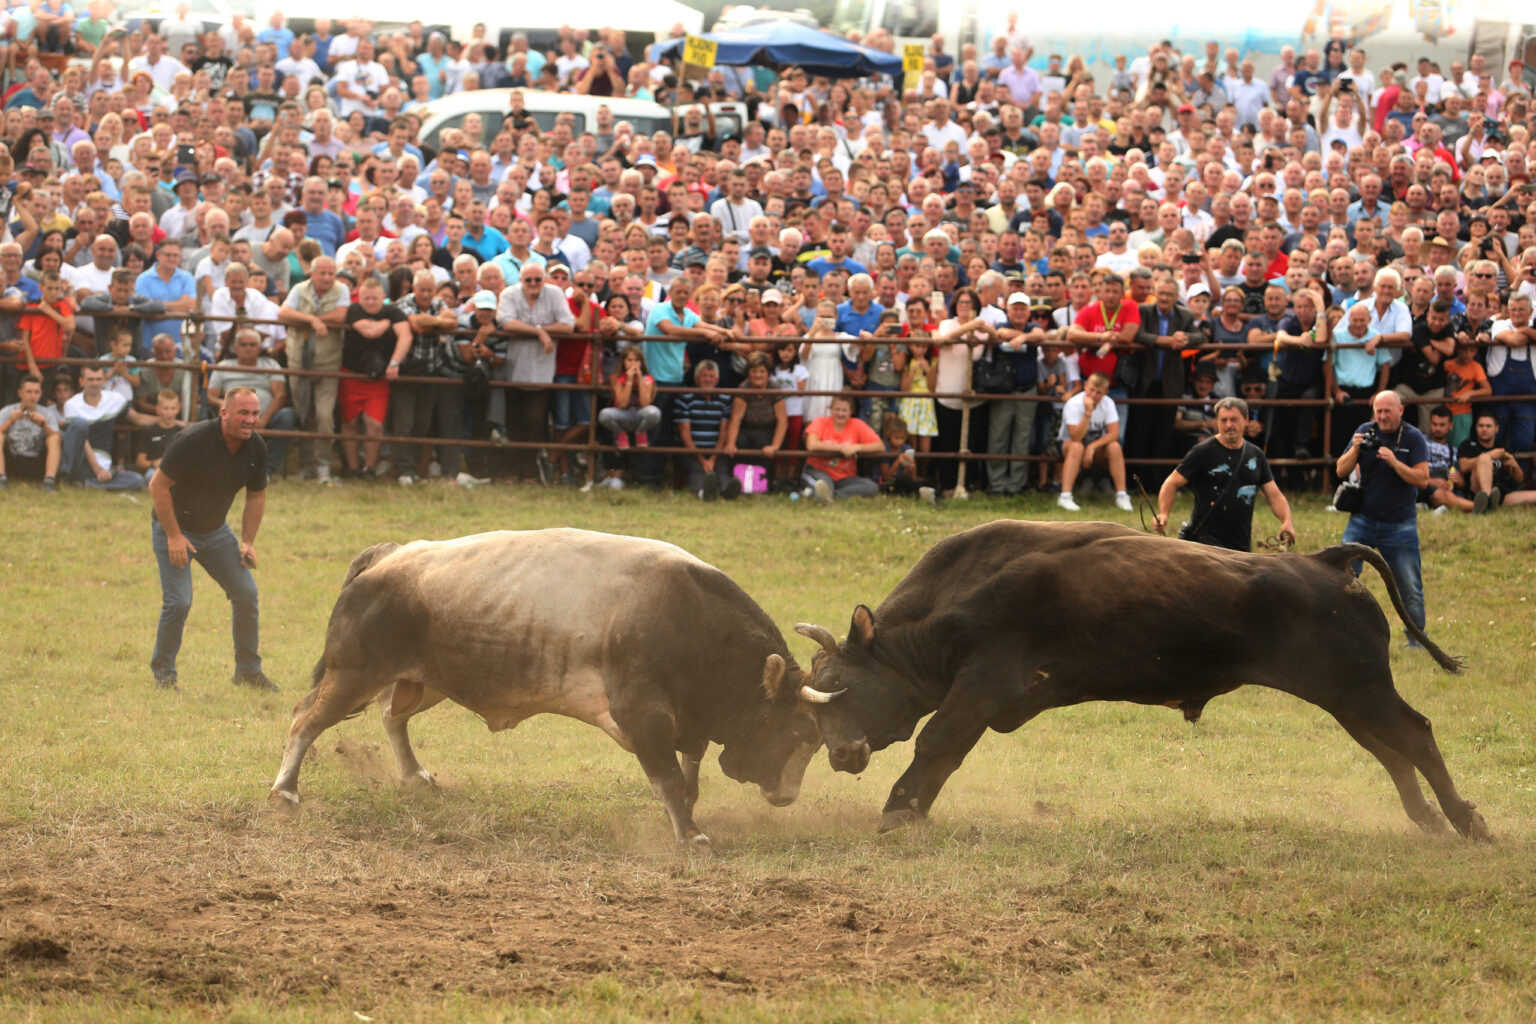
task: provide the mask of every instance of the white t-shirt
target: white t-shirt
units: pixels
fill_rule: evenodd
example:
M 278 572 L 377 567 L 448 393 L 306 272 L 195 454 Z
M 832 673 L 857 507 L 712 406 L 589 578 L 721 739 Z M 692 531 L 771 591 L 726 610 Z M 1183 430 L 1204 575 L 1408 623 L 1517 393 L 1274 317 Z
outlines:
M 67 400 L 64 406 L 64 419 L 69 420 L 80 420 L 91 423 L 104 419 L 114 418 L 125 409 L 129 401 L 114 391 L 103 390 L 98 404 L 93 406 L 86 403 L 84 393 L 78 393 Z M 96 462 L 103 470 L 110 470 L 112 462 L 111 449 L 105 451 L 93 450 Z
M 1094 441 L 1104 434 L 1110 424 L 1118 424 L 1119 418 L 1113 399 L 1106 395 L 1096 406 L 1090 419 L 1088 431 L 1082 439 L 1085 444 Z M 1064 442 L 1070 440 L 1069 428 L 1079 424 L 1084 420 L 1086 392 L 1080 392 L 1066 401 L 1062 414 L 1062 426 L 1058 440 Z
M 335 77 L 338 82 L 346 82 L 354 93 L 371 92 L 376 99 L 387 86 L 389 81 L 388 75 L 380 64 L 374 61 L 363 63 L 354 59 L 343 62 L 337 69 Z M 368 110 L 362 99 L 342 97 L 340 101 L 340 115 L 344 120 L 354 111 L 362 111 L 366 114 Z
M 1140 258 L 1138 252 L 1128 247 L 1126 251 L 1118 254 L 1108 250 L 1096 257 L 1095 266 L 1108 269 L 1123 277 L 1140 265 Z
M 1486 372 L 1490 378 L 1500 375 L 1505 369 L 1507 362 L 1513 361 L 1517 362 L 1524 361 L 1529 365 L 1530 355 L 1530 346 L 1512 347 L 1499 344 L 1488 346 L 1486 357 Z M 1501 333 L 1514 329 L 1512 321 L 1508 319 L 1494 321 L 1490 329 L 1490 336 L 1496 339 Z

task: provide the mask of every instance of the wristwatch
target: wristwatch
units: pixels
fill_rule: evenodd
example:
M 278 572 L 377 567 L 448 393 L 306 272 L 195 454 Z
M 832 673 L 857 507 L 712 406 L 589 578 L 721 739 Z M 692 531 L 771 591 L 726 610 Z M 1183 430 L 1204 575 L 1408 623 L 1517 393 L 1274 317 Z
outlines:
M 388 366 L 394 368 L 398 368 L 401 364 L 401 362 L 397 360 L 391 360 L 388 364 Z

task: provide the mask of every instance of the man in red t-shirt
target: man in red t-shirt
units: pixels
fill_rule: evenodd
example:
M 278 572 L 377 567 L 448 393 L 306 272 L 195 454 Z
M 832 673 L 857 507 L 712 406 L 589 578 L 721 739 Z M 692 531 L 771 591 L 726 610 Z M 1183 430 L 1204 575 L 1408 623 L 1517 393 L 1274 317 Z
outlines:
M 884 452 L 884 445 L 879 436 L 866 423 L 852 416 L 853 398 L 839 395 L 832 399 L 829 415 L 815 420 L 805 428 L 805 446 L 809 454 L 804 472 L 805 488 L 802 495 L 830 503 L 834 497 L 875 496 L 880 492 L 876 480 L 857 476 L 857 456 Z
M 1111 346 L 1117 343 L 1131 343 L 1141 327 L 1140 310 L 1136 303 L 1124 301 L 1124 283 L 1118 275 L 1106 272 L 1097 286 L 1098 300 L 1089 304 L 1080 311 L 1068 331 L 1068 340 L 1082 344 L 1078 351 L 1079 368 L 1083 380 L 1096 371 L 1112 382 L 1120 355 Z M 1123 387 L 1111 387 L 1110 397 L 1125 398 L 1127 393 Z

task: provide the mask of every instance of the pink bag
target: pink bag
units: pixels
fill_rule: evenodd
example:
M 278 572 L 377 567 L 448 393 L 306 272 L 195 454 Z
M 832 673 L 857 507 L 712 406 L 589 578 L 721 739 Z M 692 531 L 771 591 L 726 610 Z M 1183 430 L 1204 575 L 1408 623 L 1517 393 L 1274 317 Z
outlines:
M 767 492 L 768 488 L 767 470 L 762 466 L 747 464 L 738 464 L 732 469 L 736 479 L 740 482 L 743 494 L 762 494 Z

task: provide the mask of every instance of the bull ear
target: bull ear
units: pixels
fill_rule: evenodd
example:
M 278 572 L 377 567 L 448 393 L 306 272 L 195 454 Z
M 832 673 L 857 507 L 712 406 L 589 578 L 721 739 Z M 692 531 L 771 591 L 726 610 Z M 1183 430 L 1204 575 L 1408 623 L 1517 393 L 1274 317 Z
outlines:
M 848 636 L 849 642 L 867 646 L 873 642 L 875 637 L 875 623 L 873 613 L 866 605 L 861 604 L 856 607 L 851 620 Z
M 779 696 L 786 674 L 786 662 L 778 653 L 770 653 L 765 660 L 762 683 L 765 693 L 770 700 L 775 699 Z

